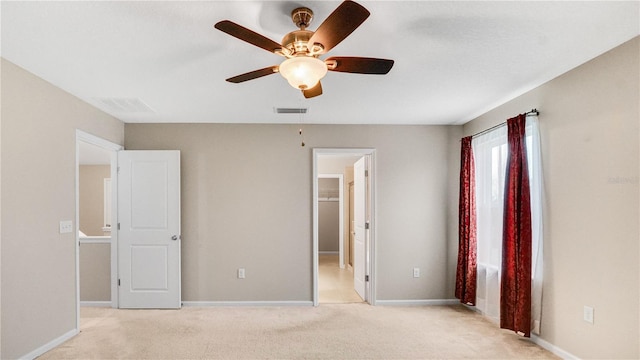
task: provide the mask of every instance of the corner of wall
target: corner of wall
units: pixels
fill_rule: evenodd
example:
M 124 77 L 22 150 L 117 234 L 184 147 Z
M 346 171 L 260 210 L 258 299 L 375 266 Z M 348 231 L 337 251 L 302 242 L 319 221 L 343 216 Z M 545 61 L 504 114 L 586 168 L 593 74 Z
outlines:
M 455 287 L 455 280 L 457 264 L 458 242 L 458 208 L 459 186 L 460 158 L 460 140 L 463 135 L 463 125 L 453 125 L 448 128 L 448 176 L 449 180 L 448 195 L 449 200 L 447 208 L 447 282 L 447 294 L 454 299 Z

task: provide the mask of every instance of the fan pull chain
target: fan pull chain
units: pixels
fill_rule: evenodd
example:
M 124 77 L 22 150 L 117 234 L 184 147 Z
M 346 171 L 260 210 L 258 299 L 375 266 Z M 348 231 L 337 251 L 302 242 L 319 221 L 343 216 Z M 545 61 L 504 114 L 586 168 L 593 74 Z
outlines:
M 299 113 L 299 123 L 300 125 L 299 130 L 299 134 L 301 142 L 301 147 L 305 147 L 304 137 L 303 130 L 304 118 L 305 112 L 304 114 L 301 110 Z M 301 101 L 300 100 L 300 105 L 302 105 Z M 301 108 L 302 110 L 302 106 L 298 106 Z

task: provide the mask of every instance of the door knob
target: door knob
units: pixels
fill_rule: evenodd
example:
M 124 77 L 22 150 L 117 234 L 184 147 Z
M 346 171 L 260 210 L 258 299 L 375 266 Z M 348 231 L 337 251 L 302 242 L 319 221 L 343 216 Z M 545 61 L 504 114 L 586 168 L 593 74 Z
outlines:
M 178 236 L 176 235 L 174 235 L 170 238 L 175 241 L 176 240 L 178 239 Z

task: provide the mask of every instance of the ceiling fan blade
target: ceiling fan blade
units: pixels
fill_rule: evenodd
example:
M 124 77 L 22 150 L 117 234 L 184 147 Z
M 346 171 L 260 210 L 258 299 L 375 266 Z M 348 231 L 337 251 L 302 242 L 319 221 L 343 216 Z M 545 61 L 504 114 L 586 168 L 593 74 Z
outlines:
M 245 73 L 225 80 L 232 83 L 239 83 L 250 80 L 273 74 L 278 72 L 278 65 L 269 67 Z
M 215 24 L 215 28 L 239 39 L 271 52 L 275 52 L 282 49 L 282 45 L 264 36 L 226 19 Z
M 308 48 L 311 49 L 315 43 L 321 44 L 324 48 L 323 53 L 327 52 L 337 45 L 349 35 L 367 19 L 370 13 L 367 9 L 355 2 L 351 1 L 344 1 L 341 5 L 337 7 L 322 24 L 317 29 L 308 42 Z
M 355 57 L 331 57 L 325 60 L 328 66 L 328 69 L 332 71 L 352 73 L 369 74 L 386 74 L 390 71 L 394 64 L 393 60 L 375 58 Z
M 305 98 L 310 98 L 321 95 L 322 93 L 322 87 L 320 82 L 318 82 L 318 84 L 312 88 L 307 90 L 302 90 L 303 94 Z

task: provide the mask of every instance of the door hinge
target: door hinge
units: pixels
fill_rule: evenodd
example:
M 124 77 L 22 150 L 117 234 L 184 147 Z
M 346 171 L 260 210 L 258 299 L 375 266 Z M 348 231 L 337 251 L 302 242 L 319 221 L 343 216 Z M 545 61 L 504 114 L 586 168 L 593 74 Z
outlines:
M 121 172 L 120 171 L 120 166 L 118 166 L 117 169 L 117 173 Z
M 365 170 L 365 177 L 368 177 L 369 175 L 369 171 L 367 170 Z
M 120 230 L 120 223 L 117 223 L 117 230 Z
M 365 229 L 369 229 L 370 227 L 370 226 L 369 222 L 365 222 Z
M 365 282 L 369 282 L 369 275 L 365 275 Z
M 121 282 L 119 278 L 118 281 L 118 286 L 120 286 Z

